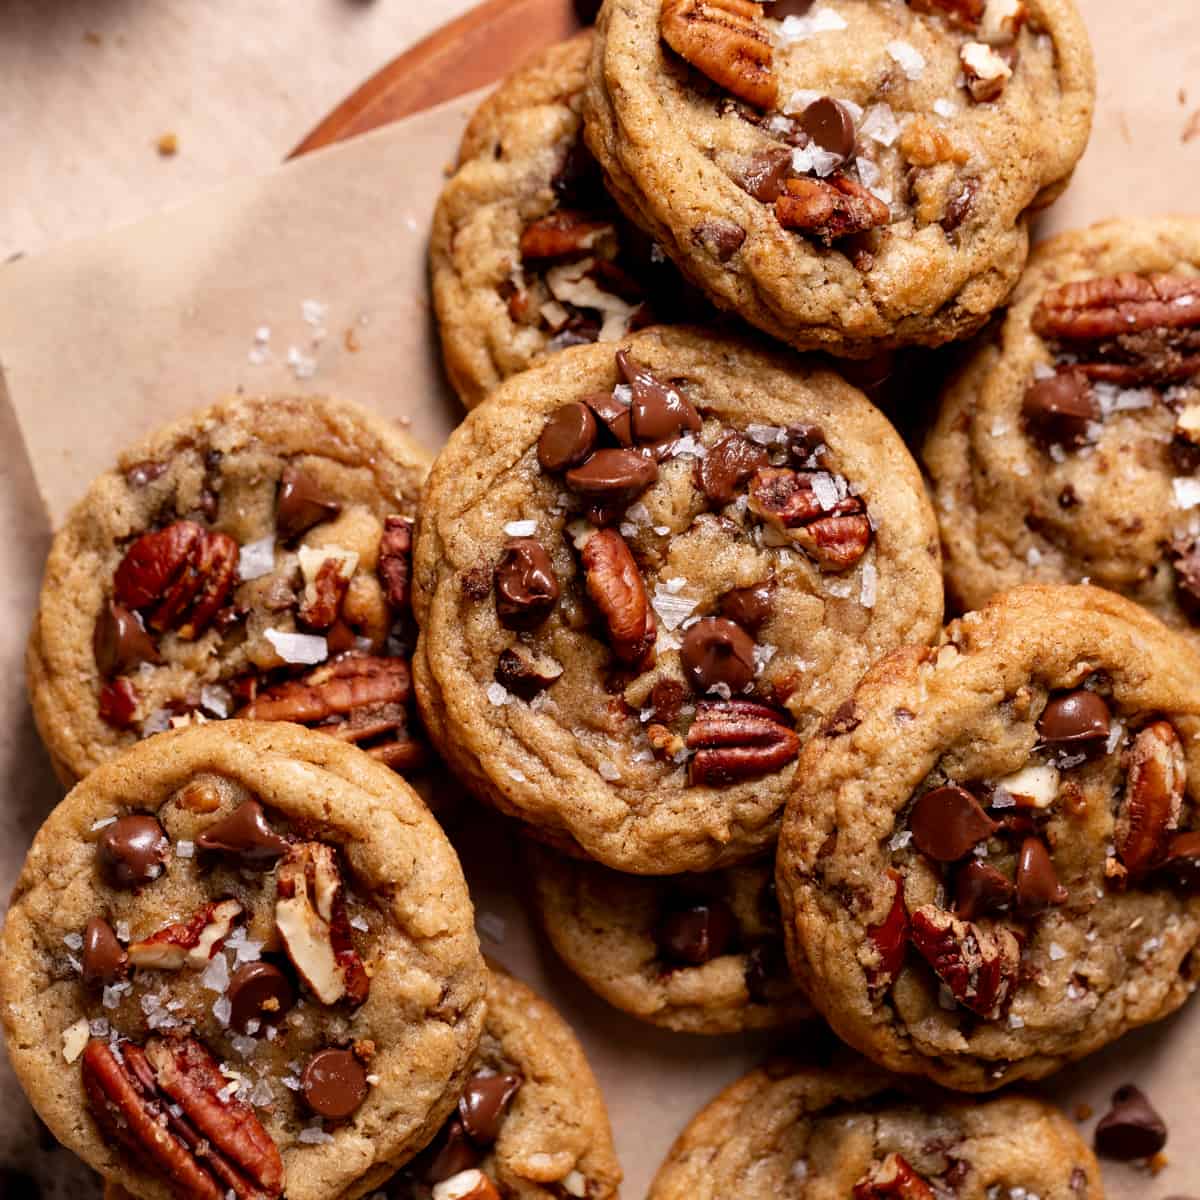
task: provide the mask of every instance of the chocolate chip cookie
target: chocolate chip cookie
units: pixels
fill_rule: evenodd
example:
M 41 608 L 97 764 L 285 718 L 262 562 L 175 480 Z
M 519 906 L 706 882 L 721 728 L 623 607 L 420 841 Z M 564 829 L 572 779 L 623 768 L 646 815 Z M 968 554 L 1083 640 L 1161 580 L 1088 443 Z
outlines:
M 950 387 L 924 453 L 935 487 L 950 587 L 965 606 L 978 606 L 996 591 L 1027 581 L 1076 582 L 1084 578 L 1129 596 L 1200 645 L 1200 219 L 1172 218 L 1106 223 L 1058 237 L 1037 250 L 1003 325 Z
M 602 10 L 585 99 L 587 138 L 619 203 L 714 302 L 797 347 L 861 358 L 888 346 L 940 344 L 975 332 L 1014 287 L 1027 256 L 1029 213 L 1061 192 L 1088 142 L 1095 77 L 1086 31 L 1072 0 L 823 0 L 815 6 L 742 0 L 623 0 Z
M 551 942 L 568 967 L 607 1002 L 649 1023 L 680 1032 L 716 1034 L 793 1026 L 815 1016 L 791 978 L 785 956 L 771 864 L 751 864 L 709 874 L 651 878 L 626 875 L 530 844 L 526 850 L 539 917 Z
M 948 626 L 938 647 L 899 650 L 866 673 L 841 723 L 805 747 L 781 835 L 777 879 L 789 957 L 803 986 L 840 1036 L 886 1067 L 976 1092 L 1047 1074 L 1180 1007 L 1200 975 L 1200 658 L 1184 640 L 1124 598 L 1095 588 L 1032 586 L 1014 590 Z
M 678 315 L 690 300 L 674 267 L 645 234 L 625 221 L 605 191 L 598 167 L 583 142 L 580 110 L 593 33 L 589 30 L 540 54 L 513 75 L 474 113 L 460 148 L 458 169 L 443 190 L 435 212 L 431 245 L 432 286 L 447 374 L 465 405 L 473 407 L 498 383 L 548 354 L 572 345 L 614 340 L 635 328 Z
M 934 637 L 941 610 L 939 558 L 932 516 L 916 469 L 895 432 L 858 392 L 830 373 L 739 341 L 664 327 L 606 346 L 571 348 L 505 384 L 454 433 L 431 473 L 415 555 L 413 604 L 423 631 L 414 660 L 415 689 L 429 732 L 449 762 L 479 796 L 526 823 L 539 837 L 617 869 L 644 874 L 704 871 L 746 860 L 772 846 L 801 740 L 834 714 L 868 664 L 905 640 Z
M 227 1196 L 323 1200 L 367 1194 L 428 1142 L 449 1114 L 467 1082 L 483 1021 L 486 974 L 472 925 L 472 907 L 457 859 L 430 813 L 400 777 L 353 746 L 293 725 L 234 721 L 166 733 L 95 769 L 51 815 L 36 838 L 16 886 L 0 954 L 0 1013 L 14 1070 L 52 1134 L 102 1174 L 144 1200 L 220 1200 Z
M 116 469 L 97 479 L 54 538 L 27 655 L 28 685 L 35 718 L 59 774 L 68 784 L 143 738 L 171 727 L 231 717 L 293 721 L 322 728 L 400 770 L 416 769 L 425 757 L 424 743 L 411 726 L 409 648 L 414 641 L 409 600 L 413 519 L 430 456 L 398 428 L 358 407 L 327 398 L 231 398 L 158 431 L 122 455 Z
M 816 1200 L 924 1200 L 953 1195 L 958 1200 L 1101 1200 L 1104 1194 L 1097 1162 L 1064 1114 L 1038 1099 L 1012 1096 L 975 1103 L 944 1095 L 911 1092 L 902 1080 L 855 1063 L 827 1071 L 780 1060 L 751 1073 L 723 1091 L 695 1117 L 672 1148 L 649 1193 L 649 1200 L 771 1200 L 785 1196 Z

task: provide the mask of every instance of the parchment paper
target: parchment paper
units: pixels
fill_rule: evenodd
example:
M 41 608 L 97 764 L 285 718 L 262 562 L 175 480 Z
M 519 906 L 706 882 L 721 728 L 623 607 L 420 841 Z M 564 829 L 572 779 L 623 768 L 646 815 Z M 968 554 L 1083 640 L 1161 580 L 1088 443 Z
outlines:
M 223 190 L 138 225 L 0 268 L 0 526 L 8 532 L 0 540 L 0 739 L 0 889 L 7 892 L 32 833 L 59 794 L 36 738 L 23 695 L 21 658 L 50 528 L 124 443 L 159 423 L 231 389 L 336 392 L 411 422 L 415 434 L 436 447 L 459 418 L 434 354 L 425 275 L 425 245 L 430 212 L 471 103 L 459 102 Z M 627 1178 L 624 1195 L 639 1198 L 673 1139 L 694 1110 L 783 1039 L 707 1039 L 663 1033 L 611 1011 L 562 970 L 525 918 L 517 870 L 488 817 L 471 808 L 457 833 L 473 888 L 486 950 L 548 995 L 576 1026 L 605 1089 Z M 1114 215 L 1200 210 L 1200 137 L 1183 140 L 1200 102 L 1200 46 L 1192 0 L 1141 6 L 1122 0 L 1082 0 L 1100 63 L 1100 99 L 1093 142 L 1068 195 L 1040 222 L 1042 234 Z M 1131 1079 L 1145 1088 L 1171 1128 L 1167 1169 L 1155 1179 L 1126 1166 L 1105 1164 L 1109 1194 L 1123 1200 L 1200 1191 L 1200 1153 L 1190 1141 L 1196 1079 L 1200 1070 L 1200 1011 L 1194 1003 L 1177 1018 L 1136 1034 L 1060 1076 L 1045 1091 L 1073 1109 L 1082 1100 L 1101 1113 L 1113 1088 Z M 44 1153 L 6 1066 L 0 1062 L 0 1167 L 20 1166 L 40 1177 L 45 1196 L 89 1195 L 84 1173 L 66 1152 Z

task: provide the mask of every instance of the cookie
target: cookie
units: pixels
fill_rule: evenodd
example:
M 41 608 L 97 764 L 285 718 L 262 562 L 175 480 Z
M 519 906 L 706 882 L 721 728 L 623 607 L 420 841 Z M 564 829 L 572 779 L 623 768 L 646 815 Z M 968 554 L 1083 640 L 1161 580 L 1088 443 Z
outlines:
M 568 967 L 608 1003 L 654 1025 L 681 1032 L 716 1034 L 795 1026 L 815 1014 L 793 982 L 785 959 L 771 864 L 750 864 L 710 874 L 655 878 L 626 875 L 530 844 L 526 850 L 538 915 L 553 946 Z
M 410 726 L 408 648 L 414 640 L 408 594 L 413 519 L 430 456 L 398 428 L 358 407 L 329 399 L 273 396 L 228 399 L 156 432 L 121 456 L 117 468 L 96 480 L 54 538 L 27 655 L 28 686 L 36 722 L 60 777 L 69 784 L 146 736 L 179 725 L 234 716 L 311 724 L 362 747 L 399 770 L 419 767 L 425 753 L 422 739 Z
M 1016 284 L 1027 255 L 1029 214 L 1062 191 L 1087 143 L 1093 106 L 1094 72 L 1087 34 L 1072 0 L 824 0 L 815 7 L 784 2 L 767 7 L 744 0 L 621 0 L 602 11 L 585 97 L 587 139 L 619 204 L 714 302 L 796 347 L 860 358 L 894 345 L 938 345 L 976 331 Z
M 569 1200 L 615 1200 L 621 1178 L 602 1095 L 575 1035 L 559 1014 L 533 991 L 494 965 L 489 974 L 486 1015 L 482 1038 L 456 1111 L 428 1147 L 382 1189 L 388 1200 L 430 1200 L 431 1194 L 482 1200 Z
M 882 1200 L 899 1197 L 916 1200 L 952 1195 L 958 1200 L 1035 1197 L 1039 1200 L 1101 1200 L 1104 1194 L 1098 1164 L 1069 1121 L 1060 1111 L 1035 1098 L 1012 1096 L 980 1102 L 910 1090 L 904 1081 L 856 1063 L 828 1071 L 785 1060 L 771 1063 L 729 1086 L 696 1116 L 676 1142 L 650 1189 L 648 1200 L 770 1200 L 787 1195 L 812 1200 Z
M 604 189 L 598 167 L 583 142 L 580 108 L 593 35 L 590 29 L 539 54 L 482 103 L 469 124 L 460 147 L 457 170 L 444 187 L 435 212 L 431 244 L 432 287 L 447 374 L 466 407 L 473 407 L 497 384 L 549 354 L 572 345 L 613 340 L 656 319 L 676 317 L 688 304 L 700 308 L 699 297 L 687 296 L 675 268 L 644 234 L 624 220 Z
M 842 726 L 810 741 L 801 759 L 780 840 L 777 881 L 789 957 L 798 979 L 841 1038 L 886 1067 L 975 1092 L 1045 1075 L 1180 1007 L 1200 975 L 1200 658 L 1183 640 L 1130 601 L 1096 588 L 1032 586 L 1013 590 L 948 626 L 938 647 L 898 650 L 867 673 L 847 708 Z
M 964 606 L 978 606 L 995 592 L 1025 582 L 1076 582 L 1086 579 L 1130 597 L 1200 644 L 1200 219 L 1165 218 L 1105 223 L 1055 238 L 1037 250 L 1003 324 L 951 385 L 923 454 L 934 482 L 950 587 Z
M 480 797 L 523 821 L 544 841 L 641 875 L 708 870 L 750 859 L 773 845 L 800 742 L 835 712 L 869 662 L 903 642 L 936 634 L 942 595 L 936 532 L 919 475 L 896 433 L 859 393 L 833 374 L 745 343 L 687 329 L 661 328 L 607 346 L 573 347 L 501 386 L 451 437 L 431 472 L 414 559 L 414 606 L 421 629 L 413 676 L 425 725 L 448 762 Z
M 458 1101 L 479 1042 L 487 980 L 458 859 L 432 816 L 400 777 L 352 746 L 294 725 L 232 721 L 163 734 L 96 769 L 56 808 L 37 835 L 16 886 L 0 953 L 0 1014 L 14 1071 L 52 1134 L 107 1178 L 146 1200 L 240 1196 L 319 1200 L 366 1195 L 429 1141 Z

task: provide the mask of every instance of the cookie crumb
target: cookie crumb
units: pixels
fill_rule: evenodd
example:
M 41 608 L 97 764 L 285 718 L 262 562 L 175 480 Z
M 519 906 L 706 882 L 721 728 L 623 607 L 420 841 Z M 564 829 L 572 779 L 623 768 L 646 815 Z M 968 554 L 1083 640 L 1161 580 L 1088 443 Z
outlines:
M 1074 1116 L 1077 1122 L 1083 1122 L 1089 1120 L 1094 1114 L 1094 1109 L 1088 1102 L 1079 1102 L 1074 1109 Z
M 177 135 L 173 132 L 166 132 L 157 139 L 156 147 L 158 154 L 162 157 L 173 157 L 178 153 L 179 145 Z

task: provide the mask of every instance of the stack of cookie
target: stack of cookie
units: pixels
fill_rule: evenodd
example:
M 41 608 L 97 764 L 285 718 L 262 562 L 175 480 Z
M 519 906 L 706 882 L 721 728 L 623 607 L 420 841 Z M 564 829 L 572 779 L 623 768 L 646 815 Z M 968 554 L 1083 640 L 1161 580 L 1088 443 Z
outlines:
M 470 412 L 436 459 L 367 413 L 331 400 L 235 398 L 152 436 L 95 484 L 55 539 L 28 658 L 33 711 L 69 795 L 36 839 L 7 921 L 0 993 L 9 1048 L 23 1084 L 55 1134 L 134 1196 L 606 1200 L 621 1178 L 595 1080 L 562 1020 L 478 955 L 466 882 L 453 851 L 414 789 L 441 762 L 521 838 L 533 905 L 564 962 L 613 1006 L 666 1029 L 705 1034 L 797 1028 L 821 1016 L 844 1043 L 823 1066 L 781 1060 L 728 1089 L 682 1134 L 652 1189 L 653 1200 L 740 1197 L 1098 1200 L 1097 1163 L 1065 1118 L 1033 1098 L 970 1096 L 1049 1074 L 1182 1005 L 1200 974 L 1200 224 L 1186 219 L 1110 223 L 1028 252 L 1031 215 L 1063 190 L 1087 142 L 1095 87 L 1086 31 L 1071 0 L 608 0 L 591 30 L 516 72 L 475 114 L 433 220 L 432 277 L 447 372 Z M 981 332 L 947 389 L 916 465 L 914 424 L 892 425 L 856 383 L 909 413 L 923 400 L 896 387 L 895 356 Z M 1140 1160 L 1160 1151 L 1166 1133 L 1146 1098 L 1128 1092 L 1102 1127 L 1103 1149 Z

